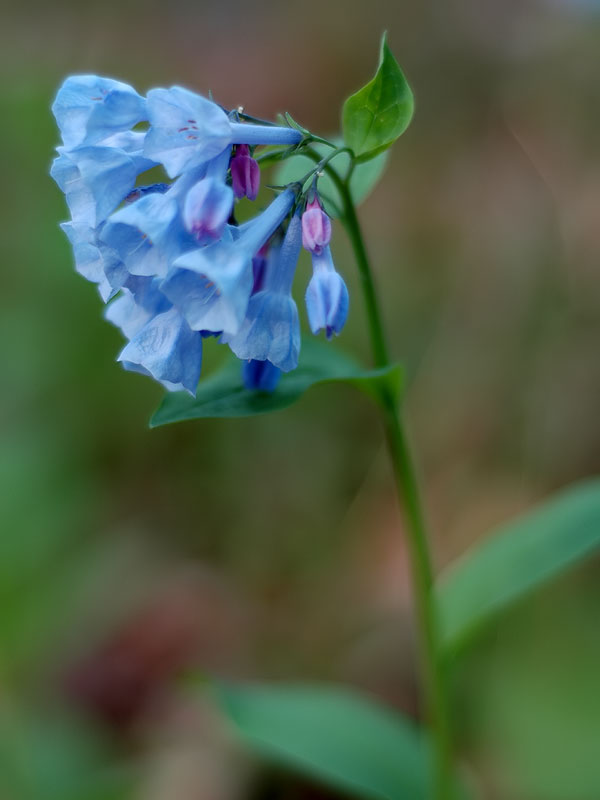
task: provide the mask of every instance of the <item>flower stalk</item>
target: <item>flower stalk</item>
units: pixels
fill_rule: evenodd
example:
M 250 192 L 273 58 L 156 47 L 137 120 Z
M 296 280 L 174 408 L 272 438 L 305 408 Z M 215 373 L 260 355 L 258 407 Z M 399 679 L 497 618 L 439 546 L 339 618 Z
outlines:
M 406 524 L 406 538 L 411 567 L 419 644 L 422 688 L 425 710 L 431 731 L 434 760 L 433 797 L 437 800 L 449 800 L 451 789 L 452 756 L 451 735 L 445 672 L 439 644 L 439 625 L 433 595 L 433 574 L 429 542 L 418 481 L 405 430 L 396 399 L 392 392 L 383 390 L 380 397 L 384 428 L 398 496 Z M 335 184 L 343 203 L 341 220 L 349 237 L 357 265 L 366 309 L 374 364 L 378 367 L 390 366 L 390 358 L 371 267 L 349 185 L 353 163 L 345 180 L 327 163 L 319 166 L 324 169 Z M 319 161 L 319 155 L 313 151 L 309 154 L 315 161 Z

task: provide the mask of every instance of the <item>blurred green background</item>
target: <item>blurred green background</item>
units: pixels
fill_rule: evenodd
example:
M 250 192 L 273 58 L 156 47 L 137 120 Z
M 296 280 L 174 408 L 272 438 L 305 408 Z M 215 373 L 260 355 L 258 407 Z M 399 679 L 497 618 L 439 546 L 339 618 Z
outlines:
M 0 54 L 1 251 L 0 296 L 0 421 L 0 800 L 137 798 L 141 800 L 334 797 L 323 789 L 259 766 L 243 753 L 208 702 L 191 703 L 175 677 L 189 665 L 219 676 L 332 680 L 363 688 L 418 718 L 410 582 L 392 485 L 376 414 L 364 397 L 338 386 L 315 389 L 291 410 L 253 419 L 182 424 L 150 431 L 146 423 L 163 392 L 147 378 L 123 372 L 115 362 L 122 340 L 104 319 L 96 289 L 74 273 L 70 248 L 57 223 L 67 217 L 63 197 L 47 174 L 58 137 L 49 108 L 58 85 L 69 73 L 94 72 L 122 79 L 140 90 L 179 83 L 265 118 L 285 109 L 315 133 L 335 133 L 342 101 L 373 74 L 383 29 L 417 96 L 415 121 L 391 153 L 386 175 L 360 211 L 378 279 L 392 349 L 411 375 L 407 409 L 431 518 L 436 562 L 440 568 L 493 526 L 571 481 L 600 471 L 599 254 L 600 151 L 598 89 L 600 5 L 594 2 L 457 0 L 273 3 L 108 0 L 102 3 L 9 3 L 3 13 Z M 596 800 L 600 795 L 600 663 L 598 563 L 592 563 L 553 583 L 506 617 L 475 648 L 454 681 L 456 726 L 468 781 L 490 800 Z M 351 289 L 351 319 L 338 345 L 369 359 L 364 314 L 348 244 L 339 224 L 334 231 L 334 256 Z

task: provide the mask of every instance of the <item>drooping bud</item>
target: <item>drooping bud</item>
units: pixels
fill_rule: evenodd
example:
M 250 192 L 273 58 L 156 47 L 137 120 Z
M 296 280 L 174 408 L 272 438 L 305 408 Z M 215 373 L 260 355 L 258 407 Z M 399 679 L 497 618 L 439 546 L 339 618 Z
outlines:
M 256 160 L 250 156 L 248 145 L 241 144 L 236 146 L 236 152 L 230 163 L 233 190 L 236 198 L 248 197 L 252 201 L 256 199 L 260 185 L 260 169 Z
M 305 249 L 316 255 L 320 255 L 325 247 L 329 244 L 331 237 L 331 222 L 329 217 L 323 210 L 316 194 L 314 199 L 306 205 L 306 209 L 302 216 L 302 242 Z

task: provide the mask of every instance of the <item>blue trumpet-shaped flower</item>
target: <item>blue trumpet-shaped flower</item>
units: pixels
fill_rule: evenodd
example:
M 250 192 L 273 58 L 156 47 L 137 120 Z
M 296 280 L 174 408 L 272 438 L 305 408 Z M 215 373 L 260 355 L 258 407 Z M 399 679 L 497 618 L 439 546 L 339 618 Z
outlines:
M 295 129 L 277 126 L 249 125 L 231 122 L 222 108 L 213 102 L 184 88 L 176 86 L 169 89 L 155 89 L 148 92 L 147 105 L 150 128 L 145 141 L 145 155 L 162 163 L 171 178 L 189 169 L 202 165 L 219 155 L 233 144 L 297 144 L 303 136 Z
M 191 330 L 179 312 L 172 308 L 150 319 L 132 338 L 120 354 L 118 358 L 126 369 L 148 375 L 159 381 L 170 391 L 187 390 L 191 395 L 195 393 L 201 371 L 202 359 L 202 334 Z
M 158 288 L 160 281 L 156 279 L 144 277 L 129 277 L 119 297 L 116 298 L 107 306 L 104 317 L 121 330 L 127 339 L 133 338 L 153 317 L 170 309 L 171 304 Z
M 203 244 L 219 239 L 232 212 L 234 200 L 234 193 L 232 188 L 225 183 L 230 156 L 230 152 L 227 148 L 224 152 L 207 164 L 205 175 L 186 192 L 183 207 L 183 218 L 186 229 L 191 233 L 199 244 Z
M 302 227 L 299 213 L 291 219 L 283 242 L 280 248 L 274 248 L 268 260 L 264 282 L 264 288 L 250 298 L 246 315 L 239 330 L 234 336 L 224 335 L 222 340 L 227 343 L 238 358 L 259 361 L 269 361 L 272 365 L 285 372 L 296 369 L 300 347 L 300 329 L 297 308 L 291 294 L 292 284 L 302 240 Z
M 164 277 L 170 268 L 166 252 L 171 229 L 177 218 L 178 210 L 176 202 L 166 194 L 153 193 L 145 196 L 130 205 L 126 205 L 112 215 L 100 233 L 101 240 L 118 254 L 130 275 Z
M 64 192 L 74 222 L 92 227 L 96 227 L 107 218 L 134 188 L 138 175 L 154 166 L 153 162 L 136 153 L 129 153 L 120 147 L 106 146 L 87 146 L 68 150 L 59 147 L 59 156 L 53 163 L 50 174 Z
M 147 119 L 146 110 L 146 101 L 133 88 L 122 82 L 93 75 L 80 75 L 67 78 L 60 89 L 53 104 L 52 109 L 62 135 L 64 146 L 71 149 L 78 146 L 96 144 L 119 132 L 131 129 L 139 122 Z
M 114 295 L 127 279 L 127 270 L 116 252 L 99 240 L 97 230 L 85 225 L 68 222 L 60 224 L 62 229 L 68 237 L 73 248 L 76 270 L 86 279 L 97 284 L 102 299 L 106 302 Z
M 305 298 L 310 327 L 313 333 L 317 334 L 321 329 L 325 329 L 327 338 L 330 339 L 334 333 L 339 334 L 345 323 L 348 311 L 349 299 L 347 288 L 341 276 L 336 271 L 334 267 L 329 246 L 327 244 L 320 252 L 312 254 L 313 274 L 307 289 Z
M 265 211 L 245 226 L 235 240 L 230 232 L 228 242 L 225 237 L 217 243 L 185 253 L 174 261 L 173 268 L 161 285 L 162 291 L 181 311 L 192 329 L 224 332 L 228 335 L 235 335 L 239 329 L 245 316 L 254 282 L 252 259 L 261 247 L 280 225 L 288 214 L 295 200 L 295 190 L 287 189 L 273 201 Z
M 294 128 L 241 122 L 237 113 L 227 113 L 214 102 L 179 87 L 151 90 L 146 100 L 125 83 L 86 74 L 66 79 L 52 106 L 63 138 L 50 172 L 65 195 L 72 219 L 62 225 L 73 247 L 77 272 L 96 284 L 104 302 L 111 301 L 105 316 L 122 330 L 128 341 L 119 358 L 125 368 L 153 376 L 170 390 L 195 391 L 201 368 L 203 336 L 217 336 L 244 362 L 243 377 L 246 387 L 272 392 L 282 372 L 296 368 L 300 343 L 298 312 L 290 290 L 303 234 L 299 212 L 290 220 L 282 246 L 274 246 L 270 238 L 285 223 L 298 199 L 299 183 L 288 187 L 261 213 L 239 226 L 235 224 L 234 201 L 244 196 L 255 199 L 260 183 L 260 164 L 249 155 L 255 145 L 298 145 L 304 135 Z M 341 329 L 347 308 L 346 288 L 330 262 L 328 220 L 306 210 L 304 240 L 314 254 L 315 273 L 306 296 L 313 331 L 325 326 L 328 335 Z M 159 165 L 170 175 L 171 183 L 144 183 L 143 173 Z M 147 131 L 136 128 L 146 120 Z
M 202 334 L 191 330 L 179 312 L 172 306 L 160 291 L 156 279 L 136 278 L 131 280 L 121 295 L 107 307 L 106 318 L 121 329 L 129 341 L 118 357 L 125 369 L 149 375 L 159 381 L 170 391 L 186 390 L 194 394 L 200 375 L 202 362 Z

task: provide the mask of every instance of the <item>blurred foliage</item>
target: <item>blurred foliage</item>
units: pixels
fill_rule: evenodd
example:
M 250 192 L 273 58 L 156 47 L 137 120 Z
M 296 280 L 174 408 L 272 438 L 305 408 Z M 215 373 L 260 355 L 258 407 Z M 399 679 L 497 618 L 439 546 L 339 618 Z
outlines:
M 57 139 L 49 108 L 54 91 L 66 73 L 92 71 L 122 78 L 140 89 L 180 82 L 265 118 L 287 108 L 303 125 L 325 134 L 337 130 L 341 101 L 372 73 L 374 53 L 383 28 L 416 94 L 415 121 L 390 156 L 386 173 L 361 212 L 395 353 L 407 366 L 409 412 L 423 471 L 440 567 L 489 529 L 558 487 L 600 470 L 598 260 L 597 198 L 600 187 L 596 54 L 600 24 L 596 4 L 570 2 L 479 3 L 475 0 L 419 3 L 246 4 L 126 2 L 80 4 L 10 4 L 3 17 L 0 103 L 1 203 L 0 346 L 4 390 L 0 396 L 0 759 L 0 797 L 10 799 L 111 797 L 105 779 L 120 792 L 134 770 L 134 797 L 157 800 L 173 797 L 284 797 L 326 797 L 317 787 L 263 777 L 247 762 L 209 707 L 191 707 L 174 680 L 182 662 L 216 674 L 342 681 L 368 689 L 392 706 L 417 717 L 409 587 L 392 486 L 374 410 L 359 394 L 328 386 L 312 390 L 294 408 L 253 420 L 202 421 L 148 431 L 147 422 L 162 395 L 160 388 L 115 364 L 121 337 L 103 319 L 95 290 L 73 272 L 68 244 L 56 225 L 66 215 L 59 192 L 46 175 Z M 515 611 L 481 641 L 456 679 L 456 722 L 467 772 L 490 800 L 597 800 L 600 788 L 596 757 L 599 590 L 596 564 L 554 582 Z M 340 346 L 367 362 L 363 312 L 347 244 L 339 227 L 334 233 L 334 256 L 352 291 L 351 318 Z M 89 776 L 85 790 L 76 787 L 81 774 Z M 208 347 L 207 372 L 216 362 Z M 122 697 L 135 700 L 125 714 Z

